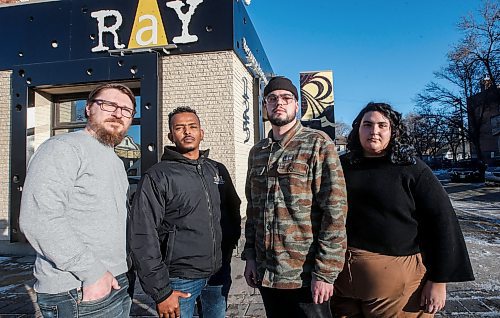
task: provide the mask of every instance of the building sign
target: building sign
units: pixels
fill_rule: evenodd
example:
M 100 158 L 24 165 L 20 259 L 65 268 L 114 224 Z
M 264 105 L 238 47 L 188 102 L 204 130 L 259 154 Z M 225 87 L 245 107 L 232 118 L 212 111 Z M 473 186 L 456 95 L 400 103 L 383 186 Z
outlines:
M 242 39 L 243 50 L 245 54 L 247 62 L 246 64 L 245 64 L 254 75 L 262 81 L 263 81 L 264 85 L 267 85 L 268 80 L 261 66 L 252 51 L 247 43 L 246 38 Z
M 314 72 L 300 72 L 300 79 L 301 109 L 303 114 L 301 119 L 304 125 L 325 131 L 333 140 L 335 135 L 334 128 L 334 105 L 333 82 L 333 71 L 316 71 Z
M 272 69 L 256 32 L 252 25 L 247 23 L 250 19 L 242 1 L 196 0 L 138 0 L 134 1 L 112 0 L 67 0 L 63 1 L 37 1 L 27 4 L 0 6 L 0 38 L 2 38 L 2 49 L 0 53 L 0 70 L 12 69 L 12 65 L 22 65 L 92 59 L 113 55 L 155 50 L 167 54 L 186 54 L 233 50 L 245 64 L 251 63 L 253 72 L 257 71 L 259 75 L 272 73 Z
M 164 54 L 189 54 L 232 50 L 255 76 L 265 81 L 268 74 L 272 74 L 272 68 L 256 32 L 251 23 L 242 1 L 198 0 L 137 0 L 133 1 L 113 0 L 66 0 L 64 1 L 39 1 L 16 5 L 0 6 L 0 37 L 2 41 L 2 49 L 0 53 L 0 70 L 10 70 L 16 65 L 24 65 L 92 59 L 126 54 L 155 51 Z
M 129 37 L 128 49 L 164 46 L 168 45 L 168 40 L 163 21 L 157 0 L 139 0 L 131 33 Z M 122 13 L 118 10 L 111 10 L 101 10 L 92 12 L 91 17 L 96 19 L 98 45 L 92 48 L 92 52 L 106 51 L 110 49 L 122 49 L 126 47 L 120 41 L 119 29 L 122 27 L 123 19 Z M 178 0 L 166 2 L 166 7 L 174 10 L 181 25 L 181 34 L 173 37 L 172 42 L 176 44 L 180 43 L 184 44 L 198 41 L 198 36 L 189 33 L 189 25 L 197 7 L 204 0 L 188 0 L 185 2 Z M 108 33 L 113 39 L 113 48 L 104 45 L 103 38 Z M 183 8 L 187 6 L 187 11 Z
M 155 0 L 139 0 L 138 8 L 135 17 L 131 35 L 128 46 L 129 49 L 152 46 L 164 46 L 168 45 L 167 35 L 166 35 L 158 4 Z

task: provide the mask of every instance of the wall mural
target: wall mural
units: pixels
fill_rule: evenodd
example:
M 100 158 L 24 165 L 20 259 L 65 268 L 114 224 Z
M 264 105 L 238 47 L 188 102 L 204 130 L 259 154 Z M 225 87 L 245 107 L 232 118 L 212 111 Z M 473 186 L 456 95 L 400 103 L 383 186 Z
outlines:
M 333 81 L 333 71 L 315 71 L 313 72 L 300 72 L 300 87 L 302 116 L 301 121 L 306 126 L 324 131 L 333 139 L 335 138 L 334 119 L 334 104 Z

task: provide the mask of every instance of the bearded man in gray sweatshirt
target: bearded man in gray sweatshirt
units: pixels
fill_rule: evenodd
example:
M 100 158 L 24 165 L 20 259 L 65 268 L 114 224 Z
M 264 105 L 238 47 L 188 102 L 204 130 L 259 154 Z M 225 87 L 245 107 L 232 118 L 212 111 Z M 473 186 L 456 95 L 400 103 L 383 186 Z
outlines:
M 37 302 L 44 317 L 129 317 L 131 300 L 127 293 L 126 231 L 128 182 L 123 163 L 114 152 L 114 147 L 122 141 L 134 117 L 136 104 L 134 95 L 128 87 L 120 84 L 104 84 L 92 91 L 87 99 L 85 113 L 88 120 L 84 130 L 52 137 L 39 146 L 29 163 L 21 201 L 20 227 L 37 253 L 34 269 L 34 274 L 37 280 L 34 287 L 37 293 Z

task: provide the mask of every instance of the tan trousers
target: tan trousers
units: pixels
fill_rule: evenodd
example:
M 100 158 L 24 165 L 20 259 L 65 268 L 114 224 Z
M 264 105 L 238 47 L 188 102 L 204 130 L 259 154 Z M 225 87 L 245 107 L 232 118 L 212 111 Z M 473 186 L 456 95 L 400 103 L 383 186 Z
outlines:
M 421 290 L 425 281 L 424 277 L 426 270 L 420 254 L 399 257 L 383 255 L 353 248 L 347 248 L 345 266 L 334 283 L 334 294 L 331 300 L 332 313 L 334 317 L 375 317 L 379 318 L 398 317 L 433 317 L 433 315 L 424 313 L 420 305 L 420 298 Z

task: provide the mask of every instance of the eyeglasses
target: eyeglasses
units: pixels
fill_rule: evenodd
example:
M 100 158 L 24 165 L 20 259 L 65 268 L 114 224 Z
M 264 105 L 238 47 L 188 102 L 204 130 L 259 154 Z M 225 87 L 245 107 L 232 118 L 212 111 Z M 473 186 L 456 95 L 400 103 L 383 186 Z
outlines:
M 127 118 L 131 118 L 134 116 L 135 112 L 133 109 L 125 106 L 120 106 L 117 104 L 113 102 L 108 101 L 99 99 L 94 99 L 93 102 L 97 104 L 101 109 L 102 110 L 108 112 L 114 112 L 118 109 L 122 110 L 121 111 L 122 116 Z
M 283 100 L 284 104 L 288 104 L 292 102 L 294 100 L 294 96 L 291 94 L 285 94 L 277 95 L 271 94 L 265 97 L 266 104 L 274 105 L 278 103 L 280 97 Z

